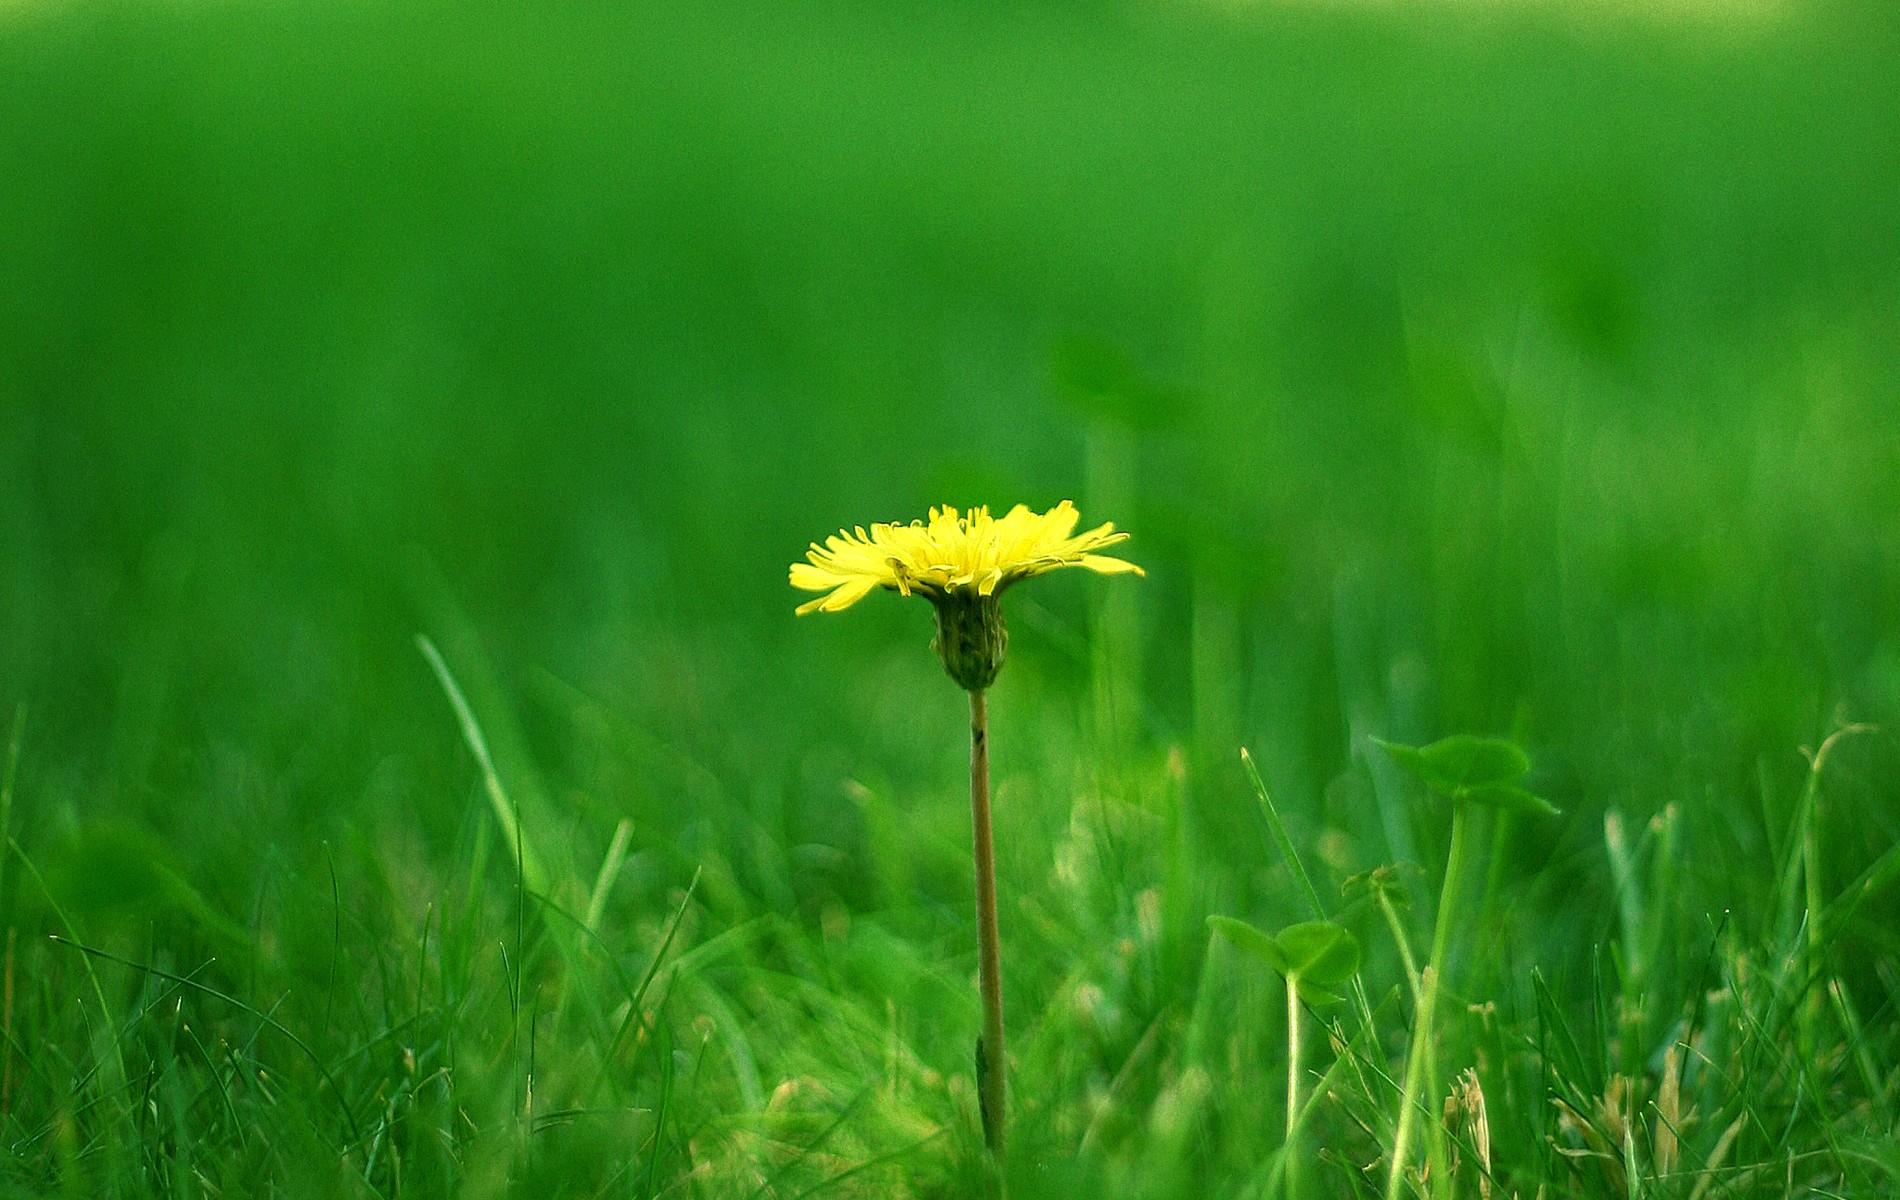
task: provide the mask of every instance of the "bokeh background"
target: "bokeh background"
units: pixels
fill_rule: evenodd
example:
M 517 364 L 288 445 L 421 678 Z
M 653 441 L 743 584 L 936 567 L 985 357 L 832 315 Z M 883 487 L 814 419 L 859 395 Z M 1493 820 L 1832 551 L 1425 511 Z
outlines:
M 455 903 L 515 903 L 477 770 L 415 636 L 432 637 L 467 692 L 539 850 L 584 893 L 623 818 L 630 852 L 607 892 L 606 939 L 638 967 L 698 868 L 690 941 L 772 912 L 822 941 L 856 922 L 884 939 L 832 985 L 878 1015 L 921 960 L 948 980 L 918 1011 L 969 1011 L 962 700 L 927 653 L 928 608 L 879 594 L 843 616 L 793 619 L 785 565 L 837 526 L 919 516 L 931 503 L 1054 504 L 1129 528 L 1146 580 L 1051 577 L 1011 595 L 1012 659 L 993 700 L 1005 893 L 1020 892 L 1011 1007 L 1025 1023 L 1078 969 L 1031 928 L 1090 807 L 1119 796 L 1138 817 L 1178 788 L 1174 910 L 1270 913 L 1289 893 L 1235 755 L 1246 744 L 1327 884 L 1384 861 L 1440 862 L 1444 817 L 1366 755 L 1367 737 L 1515 736 L 1565 816 L 1497 841 L 1492 897 L 1512 912 L 1497 961 L 1585 981 L 1617 922 L 1603 818 L 1682 814 L 1681 943 L 1773 916 L 1771 877 L 1812 746 L 1841 718 L 1900 725 L 1900 22 L 1874 4 L 777 4 L 0 2 L 0 701 L 25 713 L 10 828 L 84 938 L 183 971 L 314 1013 L 339 970 L 365 997 L 394 993 L 374 954 Z M 1827 828 L 1829 870 L 1848 881 L 1900 834 L 1894 742 L 1874 735 L 1840 750 Z M 57 927 L 18 866 L 0 902 L 26 935 Z M 1857 983 L 1881 1007 L 1877 964 L 1896 952 L 1885 918 L 1867 921 Z M 966 1029 L 910 1029 L 936 1073 L 962 1071 Z M 1131 880 L 1100 915 L 1103 955 L 1149 881 Z M 768 1041 L 755 1006 L 681 1008 Z M 35 968 L 77 989 L 79 965 L 49 949 Z M 720 1108 L 761 1105 L 737 1069 Z M 1112 1065 L 1145 1027 L 1101 1035 Z

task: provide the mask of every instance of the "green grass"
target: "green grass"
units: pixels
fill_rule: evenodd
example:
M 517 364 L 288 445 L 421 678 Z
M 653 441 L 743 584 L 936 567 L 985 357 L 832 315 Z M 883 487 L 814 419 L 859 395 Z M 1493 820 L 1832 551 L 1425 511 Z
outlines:
M 928 652 L 929 609 L 881 594 L 843 615 L 793 620 L 784 568 L 814 536 L 942 503 L 1076 503 L 1131 530 L 1146 580 L 1042 579 L 1008 596 L 1012 643 L 990 710 L 1011 1082 L 1011 1197 L 1385 1196 L 1416 1003 L 1396 936 L 1441 978 L 1416 1164 L 1443 1161 L 1419 1192 L 1464 1197 L 1878 1197 L 1900 1191 L 1900 789 L 1900 239 L 1894 20 L 1843 2 L 1739 19 L 1275 6 L 544 5 L 0 5 L 0 727 L 7 732 L 0 860 L 0 1196 L 967 1197 L 987 1188 L 970 1053 L 978 1025 L 963 700 Z M 1511 738 L 1561 817 L 1471 820 L 1461 888 L 1440 897 L 1452 814 L 1376 748 L 1464 733 Z M 1211 914 L 1276 930 L 1323 915 L 1353 932 L 1365 958 L 1343 1004 L 1305 1013 L 1299 1159 L 1286 1171 L 1287 1004 L 1280 978 L 1208 933 Z

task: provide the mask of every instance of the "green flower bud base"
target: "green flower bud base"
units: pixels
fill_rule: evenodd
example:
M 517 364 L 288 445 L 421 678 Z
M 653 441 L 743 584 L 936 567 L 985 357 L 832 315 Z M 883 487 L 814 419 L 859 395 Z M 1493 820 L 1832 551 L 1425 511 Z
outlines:
M 994 681 L 1003 666 L 1008 637 L 998 597 L 952 593 L 934 600 L 938 629 L 932 645 L 949 674 L 958 685 L 970 692 L 984 692 Z

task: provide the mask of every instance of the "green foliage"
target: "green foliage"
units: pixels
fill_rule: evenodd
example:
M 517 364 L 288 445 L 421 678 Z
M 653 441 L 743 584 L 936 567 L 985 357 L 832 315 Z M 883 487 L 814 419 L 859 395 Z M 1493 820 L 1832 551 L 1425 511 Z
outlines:
M 929 611 L 873 596 L 841 622 L 793 622 L 784 570 L 815 533 L 950 503 L 1058 502 L 1131 530 L 1147 582 L 1114 590 L 1056 577 L 1007 598 L 1011 661 L 991 698 L 1016 1200 L 1375 1195 L 1384 1188 L 1418 1008 L 1403 956 L 1450 910 L 1445 986 L 1414 1118 L 1423 1128 L 1400 1193 L 1675 1200 L 1894 1195 L 1900 1050 L 1900 470 L 1895 18 L 1875 5 L 803 5 L 93 4 L 0 5 L 0 841 L 0 1196 L 963 1199 L 985 1180 L 969 1058 L 976 1027 L 964 701 L 929 655 Z M 1208 933 L 1210 912 L 1335 921 L 1362 949 L 1358 972 L 1286 1055 L 1282 982 Z M 1415 745 L 1448 728 L 1505 732 L 1535 765 L 1486 749 L 1439 772 L 1466 799 L 1467 883 L 1433 909 L 1448 815 L 1373 738 Z M 1311 1152 L 1276 1174 L 1284 1128 Z M 1821 750 L 1843 720 L 1880 728 Z M 1430 886 L 1379 864 L 1427 863 Z
M 1283 975 L 1290 974 L 1286 956 L 1275 938 L 1249 923 L 1233 918 L 1217 914 L 1208 916 L 1208 926 L 1244 952 Z
M 1144 432 L 1176 431 L 1188 425 L 1191 414 L 1191 399 L 1146 379 L 1124 349 L 1102 339 L 1071 335 L 1058 341 L 1052 354 L 1053 380 L 1060 394 L 1082 412 L 1098 420 Z
M 1274 937 L 1284 957 L 1284 973 L 1301 980 L 1325 987 L 1335 987 L 1345 983 L 1358 972 L 1361 959 L 1360 943 L 1349 931 L 1331 921 L 1308 921 L 1285 927 Z
M 1548 802 L 1516 785 L 1530 772 L 1530 761 L 1521 749 L 1507 741 L 1458 734 L 1421 748 L 1383 741 L 1375 742 L 1396 762 L 1436 792 L 1456 802 L 1470 802 L 1506 810 L 1541 815 L 1558 815 L 1558 810 Z
M 1420 871 L 1414 864 L 1386 864 L 1350 876 L 1341 883 L 1342 894 L 1350 901 L 1364 897 L 1384 897 L 1397 909 L 1409 908 L 1413 891 L 1407 879 Z
M 1241 920 L 1214 914 L 1208 918 L 1209 926 L 1244 952 L 1283 975 L 1307 1003 L 1317 1005 L 1338 1003 L 1342 998 L 1335 990 L 1357 975 L 1362 957 L 1358 941 L 1349 931 L 1332 922 L 1323 920 L 1296 923 L 1271 936 Z

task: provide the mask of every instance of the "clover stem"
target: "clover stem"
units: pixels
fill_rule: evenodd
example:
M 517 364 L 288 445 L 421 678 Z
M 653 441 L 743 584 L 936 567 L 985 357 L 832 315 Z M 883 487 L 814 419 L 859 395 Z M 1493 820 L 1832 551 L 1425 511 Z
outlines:
M 1383 889 L 1377 889 L 1376 895 L 1379 906 L 1398 948 L 1415 1008 L 1419 1005 L 1422 985 L 1418 968 L 1408 939 L 1390 898 Z
M 1000 947 L 992 838 L 987 736 L 987 703 L 985 690 L 971 690 L 971 781 L 979 954 L 979 983 L 983 1012 L 983 1027 L 977 1050 L 979 1102 L 987 1147 L 999 1159 L 1004 1152 L 1004 1113 L 1006 1080 L 1000 961 Z
M 1298 1086 L 1300 1055 L 1300 1015 L 1296 981 L 1290 976 L 1286 981 L 1288 1032 L 1288 1069 L 1287 1092 L 1286 1141 L 1290 1152 L 1297 1130 L 1298 1106 Z
M 1438 992 L 1449 951 L 1453 912 L 1461 887 L 1466 854 L 1466 803 L 1454 801 L 1450 844 L 1438 908 L 1430 962 L 1422 972 L 1400 1114 L 1387 1190 L 1387 1200 L 1397 1200 L 1404 1180 L 1404 1171 L 1420 1112 L 1428 1097 L 1436 1105 L 1437 1083 L 1433 1032 Z M 1442 1126 L 1436 1126 L 1428 1144 L 1433 1192 L 1438 1195 L 1449 1186 Z
M 1449 953 L 1454 914 L 1462 883 L 1466 854 L 1466 803 L 1454 802 L 1452 824 L 1446 871 L 1438 906 L 1430 961 L 1436 975 L 1442 978 Z
M 1297 980 L 1290 976 L 1285 981 L 1287 1001 L 1288 1043 L 1287 1106 L 1285 1142 L 1282 1153 L 1285 1165 L 1284 1170 L 1288 1197 L 1298 1197 L 1299 1166 L 1296 1145 L 1300 1112 L 1299 1105 L 1299 1074 L 1301 1055 L 1300 1009 Z
M 1451 934 L 1458 901 L 1463 889 L 1467 853 L 1466 814 L 1469 804 L 1454 801 L 1451 835 L 1446 874 L 1437 914 L 1431 961 L 1431 1015 L 1435 1024 L 1438 992 L 1449 969 Z M 1440 1107 L 1434 1024 L 1426 1025 L 1426 1081 L 1433 1120 L 1428 1143 L 1432 1181 L 1432 1193 L 1436 1196 L 1449 1195 L 1451 1183 L 1444 1125 L 1436 1116 Z

